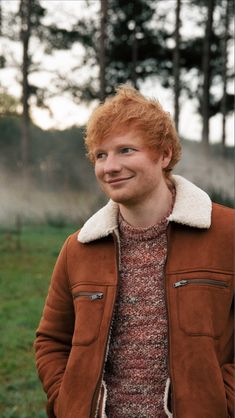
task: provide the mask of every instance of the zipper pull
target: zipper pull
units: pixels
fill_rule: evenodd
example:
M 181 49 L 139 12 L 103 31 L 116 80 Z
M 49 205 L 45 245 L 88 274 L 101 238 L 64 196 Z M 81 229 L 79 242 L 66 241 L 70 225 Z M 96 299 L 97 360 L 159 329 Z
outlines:
M 174 288 L 176 288 L 186 285 L 188 282 L 188 280 L 180 280 L 182 281 L 175 282 L 173 285 Z
M 103 297 L 103 293 L 97 293 L 90 295 L 90 299 L 93 301 L 98 299 L 102 299 Z

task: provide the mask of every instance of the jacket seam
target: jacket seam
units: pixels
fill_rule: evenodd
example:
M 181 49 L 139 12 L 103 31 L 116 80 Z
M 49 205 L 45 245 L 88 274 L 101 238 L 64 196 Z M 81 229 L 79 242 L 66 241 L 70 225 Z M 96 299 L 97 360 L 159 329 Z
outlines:
M 116 287 L 116 285 L 112 284 L 109 282 L 99 282 L 97 285 L 97 282 L 91 281 L 80 281 L 75 284 L 71 286 L 71 292 L 75 288 L 79 286 L 86 285 L 103 286 L 112 287 Z
M 229 276 L 233 275 L 233 271 L 227 270 L 222 270 L 211 268 L 197 268 L 193 269 L 189 268 L 190 269 L 181 269 L 183 270 L 178 269 L 174 271 L 167 271 L 167 274 L 170 275 L 177 275 L 185 273 L 207 272 L 215 273 L 223 275 L 227 275 Z
M 66 270 L 65 268 L 66 277 L 69 289 L 70 289 L 70 291 L 72 290 L 72 286 L 69 278 L 68 269 L 68 245 L 70 240 L 72 236 L 71 234 L 67 239 L 67 241 L 65 251 L 65 258 Z

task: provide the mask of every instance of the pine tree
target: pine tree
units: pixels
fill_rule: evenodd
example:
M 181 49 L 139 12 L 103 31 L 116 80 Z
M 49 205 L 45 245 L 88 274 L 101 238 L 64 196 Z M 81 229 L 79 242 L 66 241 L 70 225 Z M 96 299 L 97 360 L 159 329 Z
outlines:
M 102 102 L 105 98 L 106 86 L 106 40 L 107 36 L 106 32 L 107 22 L 107 15 L 108 1 L 106 0 L 100 0 L 100 37 L 99 58 L 99 62 L 100 72 L 99 76 L 100 80 L 100 99 Z
M 28 79 L 29 73 L 30 62 L 29 51 L 29 45 L 31 34 L 32 10 L 33 5 L 31 0 L 20 0 L 20 8 L 19 12 L 21 20 L 21 39 L 23 47 L 22 68 L 22 104 L 23 108 L 22 117 L 22 127 L 21 150 L 21 155 L 23 167 L 24 170 L 27 170 L 29 164 L 30 152 L 29 150 L 30 146 L 30 136 L 29 125 L 30 121 L 29 106 L 30 88 Z
M 202 134 L 202 142 L 205 144 L 206 148 L 209 144 L 209 100 L 211 80 L 211 70 L 210 66 L 211 50 L 211 41 L 213 29 L 213 16 L 215 4 L 215 0 L 208 0 L 207 18 L 205 28 L 205 34 L 203 46 L 203 59 L 202 63 L 203 73 L 203 84 L 202 107 L 202 119 L 203 123 Z
M 180 84 L 180 18 L 181 0 L 177 0 L 176 8 L 175 23 L 175 32 L 174 37 L 175 43 L 173 59 L 173 65 L 174 85 L 174 117 L 176 129 L 178 130 L 179 124 L 179 106 Z
M 222 75 L 223 89 L 223 93 L 221 102 L 222 124 L 222 136 L 221 140 L 223 147 L 225 147 L 226 137 L 226 127 L 227 105 L 227 86 L 228 72 L 227 68 L 228 56 L 228 50 L 229 28 L 229 23 L 231 12 L 231 8 L 232 2 L 228 0 L 225 0 L 225 4 L 223 20 L 224 24 L 224 34 L 222 42 L 223 47 L 222 50 L 222 57 L 223 61 L 222 66 Z

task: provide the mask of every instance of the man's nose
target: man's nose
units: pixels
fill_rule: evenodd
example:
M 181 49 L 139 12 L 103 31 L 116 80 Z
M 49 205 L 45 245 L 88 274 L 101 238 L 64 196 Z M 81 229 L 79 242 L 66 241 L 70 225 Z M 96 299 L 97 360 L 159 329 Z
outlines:
M 117 156 L 110 154 L 109 155 L 108 154 L 104 163 L 104 173 L 110 174 L 111 173 L 120 171 L 121 167 L 120 162 Z

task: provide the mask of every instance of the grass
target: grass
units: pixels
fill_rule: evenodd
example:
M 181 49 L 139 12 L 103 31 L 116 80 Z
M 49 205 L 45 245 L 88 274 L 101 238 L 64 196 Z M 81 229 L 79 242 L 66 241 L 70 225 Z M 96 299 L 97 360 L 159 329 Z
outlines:
M 43 391 L 35 369 L 33 343 L 35 336 L 35 331 L 39 322 L 48 288 L 53 267 L 62 244 L 67 235 L 74 231 L 75 227 L 31 226 L 24 226 L 19 236 L 13 231 L 0 229 L 0 331 L 1 335 L 0 354 L 0 418 L 46 418 L 45 409 L 46 397 Z

